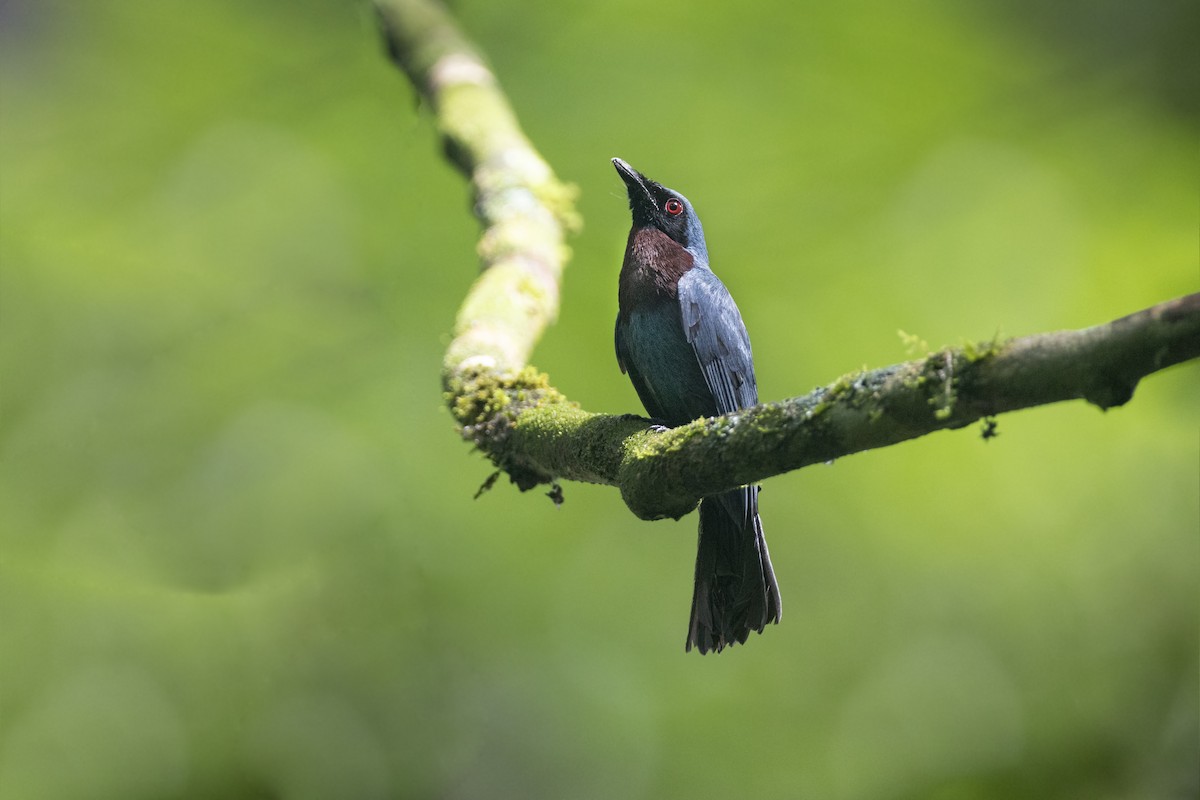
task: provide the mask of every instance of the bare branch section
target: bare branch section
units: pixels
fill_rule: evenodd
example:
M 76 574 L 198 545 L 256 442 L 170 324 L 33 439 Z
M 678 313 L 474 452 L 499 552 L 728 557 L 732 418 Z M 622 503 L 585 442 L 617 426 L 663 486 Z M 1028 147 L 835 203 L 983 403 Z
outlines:
M 1103 325 L 939 351 L 921 359 L 848 376 L 803 396 L 663 431 L 638 417 L 589 414 L 554 390 L 546 376 L 526 365 L 532 348 L 557 311 L 559 281 L 566 254 L 563 232 L 578 225 L 572 206 L 573 190 L 558 182 L 521 132 L 491 72 L 440 7 L 426 0 L 376 0 L 389 51 L 434 109 L 449 157 L 470 177 L 477 199 L 476 210 L 485 228 L 480 247 L 484 270 L 464 301 L 443 368 L 447 400 L 463 434 L 523 489 L 563 479 L 618 486 L 630 510 L 644 519 L 683 516 L 703 497 L 799 468 L 968 424 L 1000 413 L 1078 398 L 1105 409 L 1127 403 L 1141 377 L 1200 356 L 1200 294 L 1186 295 Z

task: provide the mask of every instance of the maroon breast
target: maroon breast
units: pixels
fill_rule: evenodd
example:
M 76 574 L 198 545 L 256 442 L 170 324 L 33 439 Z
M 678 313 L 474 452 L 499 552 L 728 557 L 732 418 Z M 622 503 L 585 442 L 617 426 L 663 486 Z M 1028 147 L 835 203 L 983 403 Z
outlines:
M 677 297 L 678 282 L 681 276 L 693 267 L 694 261 L 692 254 L 657 228 L 648 227 L 631 230 L 621 271 L 619 286 L 619 304 L 622 315 L 626 315 L 634 306 Z

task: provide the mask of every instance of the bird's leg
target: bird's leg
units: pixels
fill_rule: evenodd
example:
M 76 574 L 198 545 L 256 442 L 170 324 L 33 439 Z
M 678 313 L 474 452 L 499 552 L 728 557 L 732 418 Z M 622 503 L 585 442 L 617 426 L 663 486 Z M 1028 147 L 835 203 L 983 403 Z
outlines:
M 649 430 L 656 433 L 661 433 L 670 430 L 672 426 L 666 424 L 664 420 L 656 419 L 650 419 Z M 620 417 L 625 421 L 640 421 L 645 418 L 635 414 L 624 414 Z

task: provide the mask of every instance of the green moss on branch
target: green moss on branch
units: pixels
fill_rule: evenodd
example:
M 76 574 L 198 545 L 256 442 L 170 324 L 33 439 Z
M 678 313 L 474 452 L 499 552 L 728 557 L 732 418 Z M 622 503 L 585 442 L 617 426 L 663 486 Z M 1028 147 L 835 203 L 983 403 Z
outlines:
M 432 105 L 447 153 L 470 179 L 484 232 L 479 247 L 483 271 L 462 304 L 442 371 L 447 403 L 464 437 L 482 451 L 522 489 L 565 479 L 615 485 L 633 512 L 642 518 L 681 517 L 702 498 L 794 469 L 970 423 L 1011 410 L 1079 398 L 1105 409 L 1127 403 L 1141 377 L 1200 355 L 1200 294 L 1187 295 L 1097 327 L 945 349 L 906 363 L 849 374 L 810 394 L 663 431 L 640 417 L 592 414 L 569 401 L 527 362 L 534 345 L 558 312 L 560 275 L 568 253 L 563 237 L 579 227 L 574 188 L 559 181 L 526 139 L 492 73 L 438 3 L 428 0 L 375 0 L 391 56 Z

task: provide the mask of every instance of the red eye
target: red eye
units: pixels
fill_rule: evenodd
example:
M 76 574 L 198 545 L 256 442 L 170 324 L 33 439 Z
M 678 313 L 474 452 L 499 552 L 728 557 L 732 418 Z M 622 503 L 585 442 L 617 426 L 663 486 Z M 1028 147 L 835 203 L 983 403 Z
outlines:
M 683 212 L 684 208 L 682 202 L 676 198 L 669 198 L 664 205 L 664 209 L 670 216 L 677 216 Z

